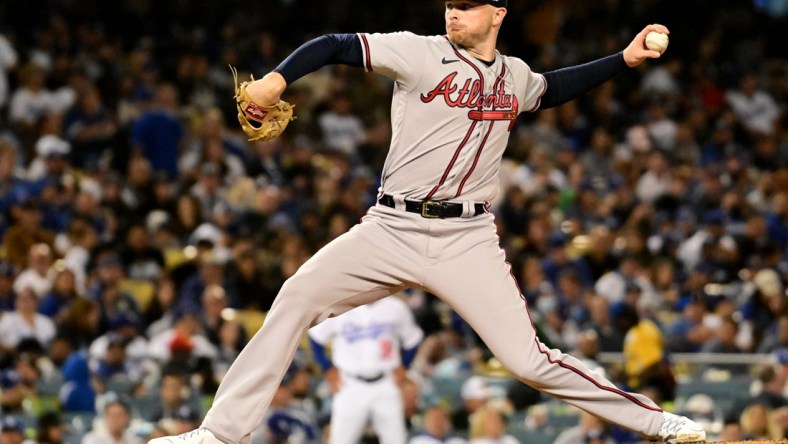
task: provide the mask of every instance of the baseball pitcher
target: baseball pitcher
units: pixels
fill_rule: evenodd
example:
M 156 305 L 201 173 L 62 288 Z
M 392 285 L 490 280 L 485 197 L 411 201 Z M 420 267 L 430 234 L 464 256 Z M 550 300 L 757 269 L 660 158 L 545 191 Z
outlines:
M 507 0 L 445 1 L 445 35 L 421 36 L 410 33 L 325 35 L 304 44 L 262 79 L 241 85 L 236 92 L 240 121 L 251 138 L 276 136 L 292 118 L 292 109 L 279 103 L 287 85 L 328 64 L 348 64 L 390 78 L 395 82 L 391 107 L 392 140 L 383 170 L 379 199 L 359 224 L 321 249 L 284 284 L 265 322 L 226 374 L 200 429 L 179 436 L 156 439 L 151 443 L 238 443 L 256 429 L 307 328 L 350 309 L 382 298 L 407 287 L 420 287 L 443 299 L 475 329 L 499 360 L 521 381 L 597 416 L 646 436 L 679 444 L 705 441 L 705 431 L 689 419 L 663 411 L 646 396 L 624 392 L 573 357 L 543 345 L 538 339 L 527 306 L 497 238 L 493 215 L 488 212 L 488 204 L 496 195 L 502 154 L 519 113 L 557 106 L 576 97 L 628 69 L 662 54 L 643 45 L 647 32 L 670 32 L 660 24 L 646 25 L 623 51 L 588 63 L 541 74 L 533 72 L 523 60 L 496 51 L 497 36 L 507 13 Z

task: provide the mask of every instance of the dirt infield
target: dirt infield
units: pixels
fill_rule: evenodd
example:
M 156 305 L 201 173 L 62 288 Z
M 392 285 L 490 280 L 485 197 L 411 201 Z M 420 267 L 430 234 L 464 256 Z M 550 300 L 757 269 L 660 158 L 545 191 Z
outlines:
M 758 441 L 736 441 L 716 442 L 716 444 L 743 444 L 752 443 L 767 444 L 788 443 L 788 439 L 781 440 Z M 712 441 L 707 441 L 707 444 L 712 444 Z

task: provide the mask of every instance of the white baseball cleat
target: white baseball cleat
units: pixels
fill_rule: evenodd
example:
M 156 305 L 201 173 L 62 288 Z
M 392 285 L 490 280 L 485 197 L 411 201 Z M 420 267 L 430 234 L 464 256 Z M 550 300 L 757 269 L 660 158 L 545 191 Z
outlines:
M 212 432 L 205 428 L 202 427 L 179 435 L 156 438 L 149 441 L 148 444 L 225 444 L 217 438 L 215 436 Z
M 659 438 L 670 444 L 678 444 L 701 443 L 706 441 L 706 433 L 700 425 L 686 417 L 677 415 L 667 412 L 663 412 L 663 420 L 659 432 Z

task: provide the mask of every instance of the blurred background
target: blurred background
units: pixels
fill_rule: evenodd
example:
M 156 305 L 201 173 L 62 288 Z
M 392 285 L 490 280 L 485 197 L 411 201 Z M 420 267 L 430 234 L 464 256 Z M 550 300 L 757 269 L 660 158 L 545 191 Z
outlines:
M 366 2 L 346 0 L 177 1 L 123 0 L 0 2 L 0 444 L 106 442 L 98 432 L 111 430 L 116 442 L 143 442 L 150 437 L 186 431 L 198 426 L 226 369 L 262 322 L 282 283 L 316 250 L 351 227 L 373 205 L 389 138 L 390 80 L 354 68 L 331 65 L 292 84 L 286 93 L 299 115 L 280 139 L 249 144 L 237 125 L 230 65 L 261 78 L 303 42 L 325 33 L 410 31 L 427 35 L 443 33 L 442 2 Z M 614 0 L 511 0 L 498 45 L 502 53 L 521 57 L 538 73 L 585 62 L 622 50 L 648 22 L 670 27 L 670 46 L 664 56 L 628 72 L 561 107 L 521 115 L 504 158 L 499 196 L 493 204 L 500 237 L 544 342 L 583 359 L 622 388 L 648 394 L 664 407 L 702 422 L 713 439 L 782 439 L 788 427 L 788 294 L 788 1 Z M 502 442 L 497 429 L 519 442 L 640 442 L 635 435 L 601 423 L 512 379 L 458 315 L 431 294 L 411 290 L 402 294 L 426 335 L 402 385 L 408 429 L 414 437 L 437 424 L 452 424 L 449 434 L 473 442 Z M 332 395 L 306 346 L 301 349 L 282 386 L 288 408 L 303 413 L 304 427 L 326 428 Z M 271 429 L 264 421 L 252 442 L 326 442 L 319 436 Z M 424 418 L 435 406 L 442 421 Z M 364 442 L 378 442 L 371 430 Z

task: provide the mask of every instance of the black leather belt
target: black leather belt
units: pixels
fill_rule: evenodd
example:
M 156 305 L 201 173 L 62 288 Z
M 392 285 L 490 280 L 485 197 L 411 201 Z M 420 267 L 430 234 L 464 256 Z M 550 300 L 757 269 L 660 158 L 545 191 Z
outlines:
M 384 373 L 380 373 L 376 375 L 371 377 L 367 377 L 359 375 L 348 375 L 351 377 L 367 383 L 373 383 L 378 381 L 384 378 L 386 374 Z
M 425 218 L 444 218 L 461 217 L 463 213 L 463 204 L 440 201 L 430 201 L 432 200 L 419 201 L 405 200 L 405 211 L 418 214 Z M 385 194 L 378 199 L 379 204 L 395 209 L 395 202 L 393 196 Z M 482 203 L 474 203 L 474 217 L 486 213 L 486 206 Z

